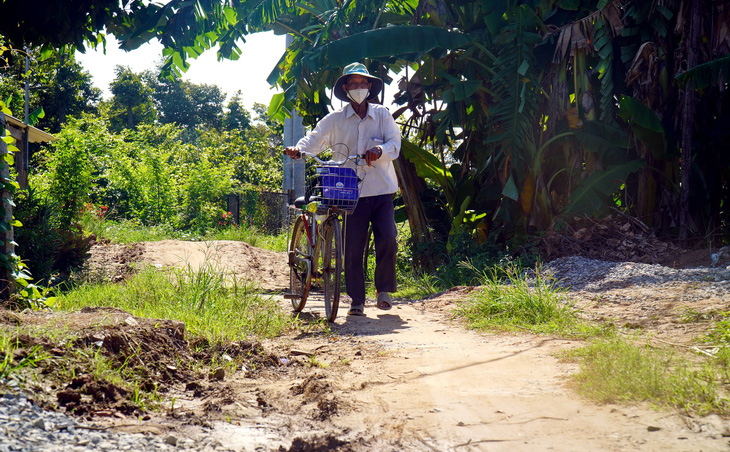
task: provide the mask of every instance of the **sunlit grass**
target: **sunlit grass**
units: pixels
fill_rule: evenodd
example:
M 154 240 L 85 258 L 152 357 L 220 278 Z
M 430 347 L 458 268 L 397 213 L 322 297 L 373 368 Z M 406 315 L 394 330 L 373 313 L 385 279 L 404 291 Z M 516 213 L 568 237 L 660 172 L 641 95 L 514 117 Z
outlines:
M 241 241 L 255 247 L 280 252 L 286 251 L 289 238 L 289 231 L 284 230 L 276 234 L 268 234 L 259 230 L 254 226 L 249 227 L 243 226 L 241 227 L 230 227 L 223 229 L 213 230 L 204 236 L 204 240 L 222 240 Z
M 407 276 L 401 275 L 401 278 L 399 278 L 398 291 L 395 296 L 398 298 L 415 299 L 422 299 L 439 292 L 438 282 L 434 276 L 428 273 L 415 271 Z
M 123 219 L 111 220 L 103 219 L 89 213 L 85 213 L 81 218 L 80 222 L 84 232 L 88 234 L 93 234 L 99 239 L 108 239 L 111 243 L 120 244 L 127 244 L 148 241 L 157 241 L 169 239 L 184 240 L 198 240 L 199 238 L 192 234 L 179 231 L 175 231 L 170 227 L 165 225 L 153 226 L 145 226 L 137 222 Z
M 259 295 L 250 282 L 224 273 L 214 266 L 205 264 L 197 271 L 190 266 L 163 271 L 149 266 L 122 284 L 105 283 L 89 284 L 79 286 L 59 295 L 55 309 L 77 310 L 87 306 L 97 307 L 106 306 L 118 308 L 140 317 L 178 320 L 185 323 L 187 331 L 192 336 L 204 337 L 212 342 L 240 340 L 251 336 L 262 337 L 275 336 L 290 326 L 291 320 L 289 314 L 284 312 L 273 298 Z
M 29 367 L 34 367 L 42 360 L 47 359 L 48 354 L 42 350 L 39 346 L 35 346 L 30 349 L 25 357 L 19 360 L 14 359 L 16 350 L 22 348 L 12 331 L 0 330 L 0 381 L 2 381 L 10 375 L 18 372 L 22 369 Z
M 571 337 L 586 337 L 603 334 L 602 328 L 590 324 L 579 317 L 575 308 L 569 301 L 564 290 L 556 286 L 551 278 L 542 274 L 539 267 L 535 270 L 534 275 L 528 278 L 518 267 L 512 265 L 483 270 L 480 279 L 481 289 L 472 293 L 471 299 L 464 305 L 456 310 L 456 315 L 464 317 L 472 328 L 484 330 L 527 330 L 538 333 L 548 333 Z
M 177 231 L 166 225 L 144 226 L 135 221 L 121 219 L 111 220 L 101 218 L 86 212 L 82 217 L 81 224 L 84 231 L 88 234 L 93 234 L 98 238 L 108 239 L 111 243 L 120 244 L 128 244 L 149 241 L 174 240 L 199 241 L 222 240 L 242 241 L 256 247 L 276 251 L 285 251 L 287 247 L 288 231 L 283 231 L 277 234 L 269 234 L 261 231 L 255 227 L 243 226 L 231 226 L 220 229 L 212 229 L 203 235 L 185 231 Z
M 722 359 L 703 357 L 692 360 L 673 351 L 653 348 L 628 339 L 615 337 L 597 340 L 582 348 L 564 354 L 564 358 L 580 363 L 580 371 L 572 377 L 578 392 L 592 400 L 602 403 L 621 403 L 648 402 L 657 406 L 671 407 L 702 415 L 714 412 L 725 415 L 730 413 L 730 406 L 727 396 L 728 385 L 727 364 Z

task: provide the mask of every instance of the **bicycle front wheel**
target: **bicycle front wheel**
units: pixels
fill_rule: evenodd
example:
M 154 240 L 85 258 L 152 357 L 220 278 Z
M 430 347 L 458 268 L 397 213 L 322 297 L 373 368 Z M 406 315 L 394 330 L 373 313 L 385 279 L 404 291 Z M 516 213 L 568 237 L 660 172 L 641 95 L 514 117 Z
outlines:
M 313 261 L 312 249 L 307 236 L 306 223 L 301 216 L 296 221 L 292 230 L 291 238 L 288 250 L 288 255 L 290 270 L 290 289 L 288 298 L 290 298 L 295 312 L 300 312 L 304 307 L 308 297 L 311 285 Z
M 324 242 L 322 252 L 322 269 L 324 288 L 324 301 L 327 320 L 333 323 L 336 318 L 340 300 L 343 251 L 341 224 L 339 218 L 333 216 L 326 224 L 323 233 Z

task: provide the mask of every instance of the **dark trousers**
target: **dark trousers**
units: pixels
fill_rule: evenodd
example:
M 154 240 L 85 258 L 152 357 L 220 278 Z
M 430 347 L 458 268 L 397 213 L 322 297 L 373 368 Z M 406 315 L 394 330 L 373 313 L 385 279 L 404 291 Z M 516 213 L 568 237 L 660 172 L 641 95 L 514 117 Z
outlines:
M 396 229 L 394 218 L 394 208 L 391 194 L 360 198 L 354 212 L 346 217 L 345 238 L 345 278 L 347 293 L 352 299 L 352 305 L 363 305 L 365 301 L 365 276 L 363 264 L 364 253 L 367 245 L 367 235 L 369 224 L 372 224 L 376 255 L 375 284 L 377 292 L 393 292 L 397 291 L 396 282 L 396 254 L 397 250 Z

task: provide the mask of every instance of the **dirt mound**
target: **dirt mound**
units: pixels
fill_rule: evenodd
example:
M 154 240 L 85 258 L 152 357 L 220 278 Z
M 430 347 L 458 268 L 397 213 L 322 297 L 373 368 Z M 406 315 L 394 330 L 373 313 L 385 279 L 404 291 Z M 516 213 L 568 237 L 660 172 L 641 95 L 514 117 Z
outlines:
M 29 312 L 17 313 L 0 310 L 0 327 L 33 331 L 36 327 L 47 333 L 55 329 L 63 331 L 61 342 L 55 342 L 45 336 L 22 333 L 10 339 L 17 348 L 10 361 L 16 365 L 29 358 L 36 359 L 45 354 L 47 358 L 36 362 L 45 378 L 35 395 L 40 404 L 50 409 L 62 409 L 75 415 L 98 416 L 122 416 L 144 414 L 144 410 L 134 398 L 141 395 L 131 393 L 121 386 L 106 380 L 98 371 L 98 360 L 88 358 L 99 355 L 108 359 L 112 368 L 121 369 L 139 383 L 139 389 L 151 394 L 182 390 L 197 391 L 198 397 L 216 391 L 222 384 L 226 369 L 216 367 L 216 363 L 231 362 L 235 367 L 246 366 L 259 369 L 281 365 L 276 357 L 268 355 L 258 342 L 211 343 L 199 339 L 190 344 L 185 336 L 185 324 L 171 320 L 139 318 L 119 309 L 102 307 L 98 308 L 86 308 L 76 312 Z M 206 373 L 205 365 L 213 366 L 214 371 Z M 200 381 L 211 381 L 206 389 Z M 70 372 L 60 372 L 59 368 L 68 368 Z M 0 360 L 6 359 L 0 351 Z
M 104 280 L 119 281 L 124 280 L 146 265 L 151 265 L 160 268 L 189 268 L 193 270 L 205 268 L 250 282 L 263 292 L 280 292 L 288 288 L 288 267 L 285 254 L 254 247 L 244 242 L 231 241 L 192 242 L 173 240 L 165 240 L 154 242 L 142 242 L 130 245 L 117 245 L 98 243 L 92 247 L 85 269 L 87 275 Z

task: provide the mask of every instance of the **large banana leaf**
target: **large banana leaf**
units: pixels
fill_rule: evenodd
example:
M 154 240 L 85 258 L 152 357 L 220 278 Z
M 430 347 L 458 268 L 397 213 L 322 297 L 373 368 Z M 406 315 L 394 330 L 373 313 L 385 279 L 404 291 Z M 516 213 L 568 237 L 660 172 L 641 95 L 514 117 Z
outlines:
M 728 83 L 730 80 L 730 54 L 726 56 L 698 65 L 674 77 L 679 81 L 680 86 L 684 86 L 690 81 L 694 81 L 695 84 L 694 89 L 704 89 L 716 83 Z
M 403 138 L 401 146 L 401 151 L 404 157 L 410 161 L 415 165 L 418 176 L 425 179 L 429 179 L 439 184 L 447 195 L 454 192 L 454 182 L 453 177 L 450 172 L 444 170 L 442 163 L 436 156 Z
M 447 49 L 455 49 L 460 48 L 471 42 L 472 38 L 465 34 L 457 31 L 450 31 L 440 27 L 430 26 L 391 26 L 359 33 L 331 42 L 303 59 L 305 64 L 313 70 L 319 71 L 324 67 L 340 67 L 366 58 L 403 57 L 408 59 L 436 48 Z
M 621 96 L 619 101 L 620 107 L 619 116 L 626 121 L 631 121 L 631 126 L 632 130 L 636 136 L 652 153 L 656 159 L 666 159 L 667 143 L 664 128 L 657 114 L 647 106 L 629 96 Z
M 586 150 L 597 153 L 604 165 L 611 166 L 626 163 L 628 160 L 626 149 L 630 146 L 628 133 L 622 129 L 615 126 L 598 121 L 585 120 L 583 127 L 574 131 L 575 135 Z
M 628 175 L 644 167 L 644 162 L 640 160 L 634 160 L 622 165 L 613 166 L 605 170 L 597 170 L 580 183 L 576 190 L 571 194 L 569 204 L 564 211 L 565 213 L 590 215 L 598 211 L 607 206 L 607 198 L 617 190 L 624 182 Z
M 654 111 L 647 106 L 632 97 L 624 95 L 620 97 L 619 101 L 621 109 L 620 112 L 620 117 L 625 120 L 633 120 L 634 123 L 650 131 L 658 133 L 663 133 L 664 129 L 660 119 Z

